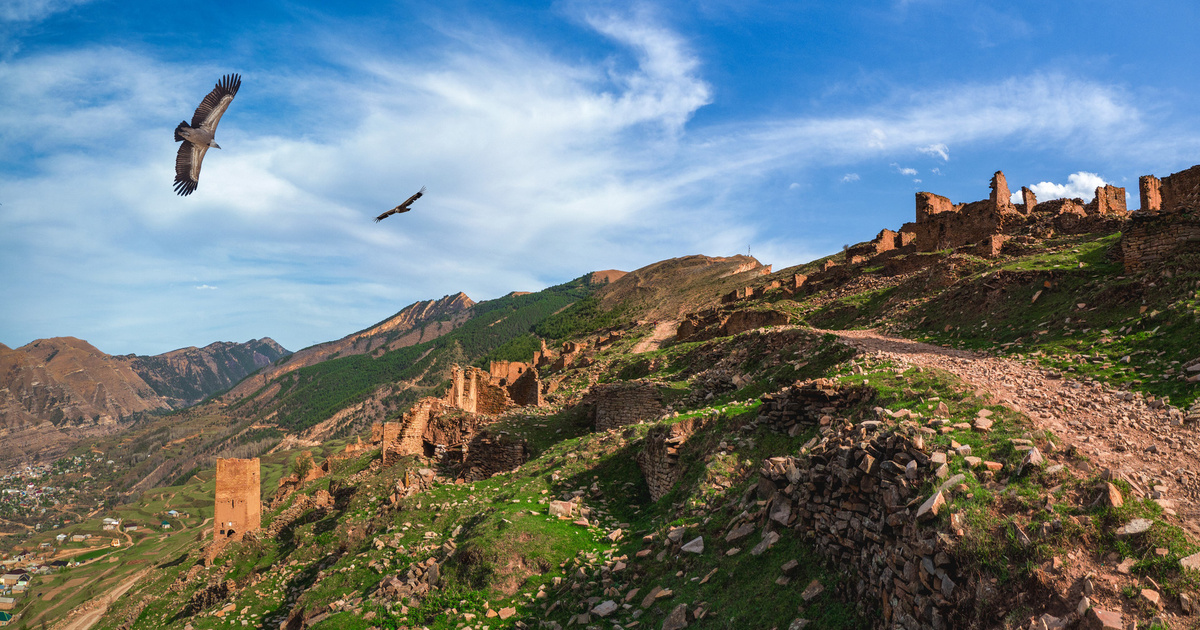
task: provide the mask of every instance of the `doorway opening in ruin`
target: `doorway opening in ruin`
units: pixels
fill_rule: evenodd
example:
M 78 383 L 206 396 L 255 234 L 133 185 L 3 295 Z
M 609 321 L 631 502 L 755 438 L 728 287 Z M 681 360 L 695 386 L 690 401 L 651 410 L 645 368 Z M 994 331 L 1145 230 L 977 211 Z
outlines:
M 226 533 L 226 537 L 228 538 L 232 538 L 236 532 L 232 529 L 228 529 Z

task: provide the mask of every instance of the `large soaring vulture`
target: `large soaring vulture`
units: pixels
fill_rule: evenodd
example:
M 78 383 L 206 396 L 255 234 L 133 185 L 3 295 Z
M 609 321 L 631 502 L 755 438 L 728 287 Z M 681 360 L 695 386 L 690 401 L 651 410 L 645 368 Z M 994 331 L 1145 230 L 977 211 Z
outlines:
M 175 130 L 174 139 L 182 142 L 177 155 L 174 189 L 180 195 L 189 195 L 196 190 L 202 161 L 209 147 L 220 148 L 214 140 L 215 131 L 220 120 L 240 87 L 240 75 L 230 74 L 223 77 L 203 100 L 195 111 L 190 126 L 183 120 Z
M 393 214 L 407 212 L 411 210 L 411 204 L 416 200 L 422 196 L 426 189 L 424 185 L 420 190 L 401 204 L 387 211 L 375 218 L 375 222 L 378 222 L 387 217 Z

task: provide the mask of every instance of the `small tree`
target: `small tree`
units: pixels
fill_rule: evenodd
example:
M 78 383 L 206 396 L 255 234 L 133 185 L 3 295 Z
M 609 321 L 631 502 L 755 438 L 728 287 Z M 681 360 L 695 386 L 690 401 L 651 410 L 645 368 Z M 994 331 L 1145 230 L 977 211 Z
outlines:
M 311 453 L 306 450 L 297 455 L 292 466 L 291 471 L 299 480 L 303 481 L 312 468 L 313 464 Z

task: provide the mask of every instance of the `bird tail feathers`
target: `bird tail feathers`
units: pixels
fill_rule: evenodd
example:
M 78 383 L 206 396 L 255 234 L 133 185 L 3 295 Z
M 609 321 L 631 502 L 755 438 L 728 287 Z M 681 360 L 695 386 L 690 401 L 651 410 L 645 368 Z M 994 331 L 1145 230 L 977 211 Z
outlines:
M 174 134 L 174 140 L 177 142 L 185 140 L 185 138 L 181 135 L 180 130 L 187 128 L 191 128 L 189 124 L 185 121 L 182 121 L 176 128 Z

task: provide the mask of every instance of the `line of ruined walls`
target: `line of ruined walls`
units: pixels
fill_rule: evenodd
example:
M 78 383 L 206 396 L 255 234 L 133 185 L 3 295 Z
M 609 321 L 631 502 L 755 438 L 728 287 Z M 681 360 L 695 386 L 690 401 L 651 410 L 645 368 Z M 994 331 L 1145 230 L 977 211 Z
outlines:
M 1022 203 L 1013 203 L 1005 175 L 998 170 L 991 179 L 989 199 L 957 204 L 946 197 L 930 192 L 917 192 L 915 198 L 915 221 L 903 225 L 898 232 L 883 228 L 873 240 L 846 249 L 840 262 L 830 257 L 813 275 L 797 274 L 786 280 L 772 280 L 763 285 L 740 288 L 722 297 L 722 303 L 728 305 L 763 296 L 767 291 L 778 290 L 789 296 L 810 292 L 830 283 L 844 282 L 854 274 L 854 267 L 866 263 L 883 266 L 882 273 L 889 276 L 913 272 L 935 263 L 943 257 L 941 252 L 952 250 L 988 258 L 1000 256 L 1012 241 L 1030 243 L 1057 233 L 1118 232 L 1130 214 L 1126 206 L 1124 188 L 1108 185 L 1097 187 L 1094 200 L 1086 203 L 1081 199 L 1056 199 L 1039 203 L 1032 189 L 1021 187 Z M 1194 179 L 1177 177 L 1172 183 L 1173 198 L 1200 197 L 1200 172 Z M 714 313 L 695 313 L 681 324 L 681 332 L 688 336 L 713 324 Z

